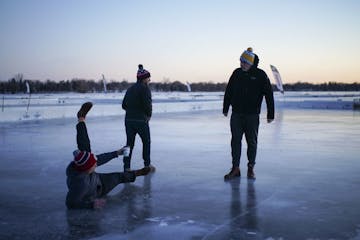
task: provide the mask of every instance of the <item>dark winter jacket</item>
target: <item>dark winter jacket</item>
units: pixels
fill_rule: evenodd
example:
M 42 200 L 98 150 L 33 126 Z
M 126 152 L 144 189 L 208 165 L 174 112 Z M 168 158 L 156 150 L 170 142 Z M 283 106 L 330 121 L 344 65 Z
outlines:
M 139 81 L 131 86 L 127 91 L 124 98 L 122 103 L 122 107 L 126 112 L 125 120 L 130 120 L 143 121 L 148 122 L 152 115 L 152 99 L 151 92 L 148 85 L 142 83 Z
M 265 96 L 267 107 L 267 119 L 274 119 L 274 100 L 272 88 L 270 81 L 265 72 L 257 67 L 257 62 L 250 70 L 246 72 L 239 68 L 235 69 L 231 76 L 227 85 L 224 97 L 223 106 L 223 113 L 226 114 L 228 113 L 230 105 L 232 106 L 232 111 L 236 113 L 243 114 L 259 114 L 261 110 L 261 106 L 264 95 Z
M 74 208 L 93 208 L 93 204 L 95 199 L 100 197 L 102 190 L 102 185 L 98 173 L 94 172 L 90 173 L 77 171 L 73 166 L 73 161 L 68 166 L 66 170 L 68 191 L 66 199 L 66 204 L 69 209 Z M 104 164 L 109 161 L 109 160 L 118 156 L 116 151 L 112 152 L 97 155 L 97 165 L 99 166 Z

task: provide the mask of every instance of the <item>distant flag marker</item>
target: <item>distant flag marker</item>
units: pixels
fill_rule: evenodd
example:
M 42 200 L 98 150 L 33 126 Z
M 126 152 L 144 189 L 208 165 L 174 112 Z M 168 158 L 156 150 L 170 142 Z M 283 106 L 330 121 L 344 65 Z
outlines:
M 270 67 L 274 76 L 274 77 L 276 81 L 276 85 L 279 91 L 283 94 L 284 94 L 284 91 L 282 82 L 280 74 L 276 67 L 272 65 L 270 65 Z
M 186 84 L 188 92 L 191 92 L 191 86 L 189 82 L 186 82 Z
M 26 90 L 27 88 L 26 93 L 29 94 L 30 94 L 30 87 L 28 81 L 24 82 L 26 83 Z
M 27 113 L 29 112 L 30 103 L 31 95 L 31 91 L 30 86 L 28 81 L 24 82 L 26 83 L 27 93 L 29 94 L 27 107 L 26 112 L 23 116 L 25 117 L 23 118 L 28 118 L 31 116 Z
M 104 76 L 104 74 L 102 74 L 102 78 L 104 90 L 104 93 L 107 93 L 106 80 Z

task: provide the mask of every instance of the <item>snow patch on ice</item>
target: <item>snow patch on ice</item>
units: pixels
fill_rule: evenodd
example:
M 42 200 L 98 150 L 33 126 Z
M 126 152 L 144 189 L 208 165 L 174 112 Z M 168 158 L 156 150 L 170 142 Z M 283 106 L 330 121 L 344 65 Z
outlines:
M 164 221 L 161 221 L 159 225 L 161 227 L 168 226 L 168 223 Z
M 173 223 L 180 224 L 195 224 L 195 221 L 190 219 L 189 220 L 181 221 L 179 222 L 180 217 L 178 216 L 172 217 L 168 216 L 170 217 L 162 217 L 164 218 L 159 217 L 147 218 L 146 220 L 150 222 L 157 223 L 159 223 L 159 226 L 164 227 L 164 226 L 168 226 L 170 224 L 175 224 Z
M 146 236 L 146 239 L 173 239 L 175 235 L 177 240 L 184 240 L 196 238 L 199 238 L 206 233 L 206 229 L 199 226 L 183 224 L 182 222 L 178 224 L 172 225 L 167 224 L 166 226 L 158 225 L 151 225 L 137 229 L 135 231 L 124 234 L 109 234 L 94 238 L 91 240 L 114 240 L 137 239 L 144 239 L 144 236 Z

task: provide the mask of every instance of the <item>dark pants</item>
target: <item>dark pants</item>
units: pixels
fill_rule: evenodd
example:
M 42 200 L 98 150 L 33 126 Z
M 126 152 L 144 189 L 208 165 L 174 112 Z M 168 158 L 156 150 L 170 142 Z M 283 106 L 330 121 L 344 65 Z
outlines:
M 124 165 L 124 170 L 130 169 L 130 163 L 133 150 L 134 147 L 136 134 L 139 134 L 143 144 L 142 155 L 144 162 L 144 166 L 149 166 L 151 161 L 150 160 L 150 146 L 151 142 L 150 135 L 150 131 L 148 122 L 142 121 L 125 120 L 125 124 L 127 137 L 127 146 L 130 146 L 130 154 L 128 157 L 124 157 L 123 159 Z
M 80 122 L 76 125 L 77 135 L 77 142 L 78 148 L 80 151 L 84 151 L 91 152 L 90 141 L 88 136 L 87 129 L 85 122 Z
M 120 183 L 133 182 L 136 177 L 134 172 L 128 172 L 124 173 L 120 172 L 116 172 L 112 173 L 97 173 L 100 179 L 102 187 L 101 191 L 100 196 L 104 196 Z M 78 149 L 82 151 L 86 151 L 91 152 L 90 141 L 89 139 L 85 122 L 80 122 L 76 125 L 77 133 L 77 141 Z M 105 153 L 97 155 L 98 166 L 103 164 L 118 156 L 110 153 Z
M 253 166 L 255 165 L 255 161 L 257 149 L 257 141 L 259 122 L 259 115 L 256 114 L 250 115 L 234 113 L 234 111 L 231 116 L 231 121 L 230 121 L 232 137 L 231 139 L 232 157 L 232 161 L 233 167 L 239 167 L 241 154 L 242 138 L 243 134 L 245 134 L 247 145 L 247 150 L 248 164 Z
M 123 173 L 98 173 L 100 180 L 102 184 L 102 188 L 101 193 L 99 197 L 103 197 L 104 196 L 108 193 L 115 187 L 119 184 L 121 183 L 134 182 L 136 177 L 135 176 L 134 172 L 125 172 Z

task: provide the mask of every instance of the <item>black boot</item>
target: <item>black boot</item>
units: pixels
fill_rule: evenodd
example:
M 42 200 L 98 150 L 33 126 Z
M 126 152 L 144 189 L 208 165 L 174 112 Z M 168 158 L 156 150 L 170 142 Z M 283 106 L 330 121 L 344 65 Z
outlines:
M 239 167 L 232 167 L 231 171 L 227 174 L 224 177 L 224 179 L 225 181 L 230 180 L 234 178 L 239 177 L 241 176 L 240 169 Z
M 86 116 L 86 115 L 92 107 L 93 104 L 91 102 L 87 102 L 83 104 L 77 114 L 77 117 L 80 118 L 85 118 Z
M 144 168 L 137 170 L 134 171 L 136 177 L 137 176 L 144 176 L 150 173 L 150 169 L 151 171 L 150 167 L 144 167 Z

